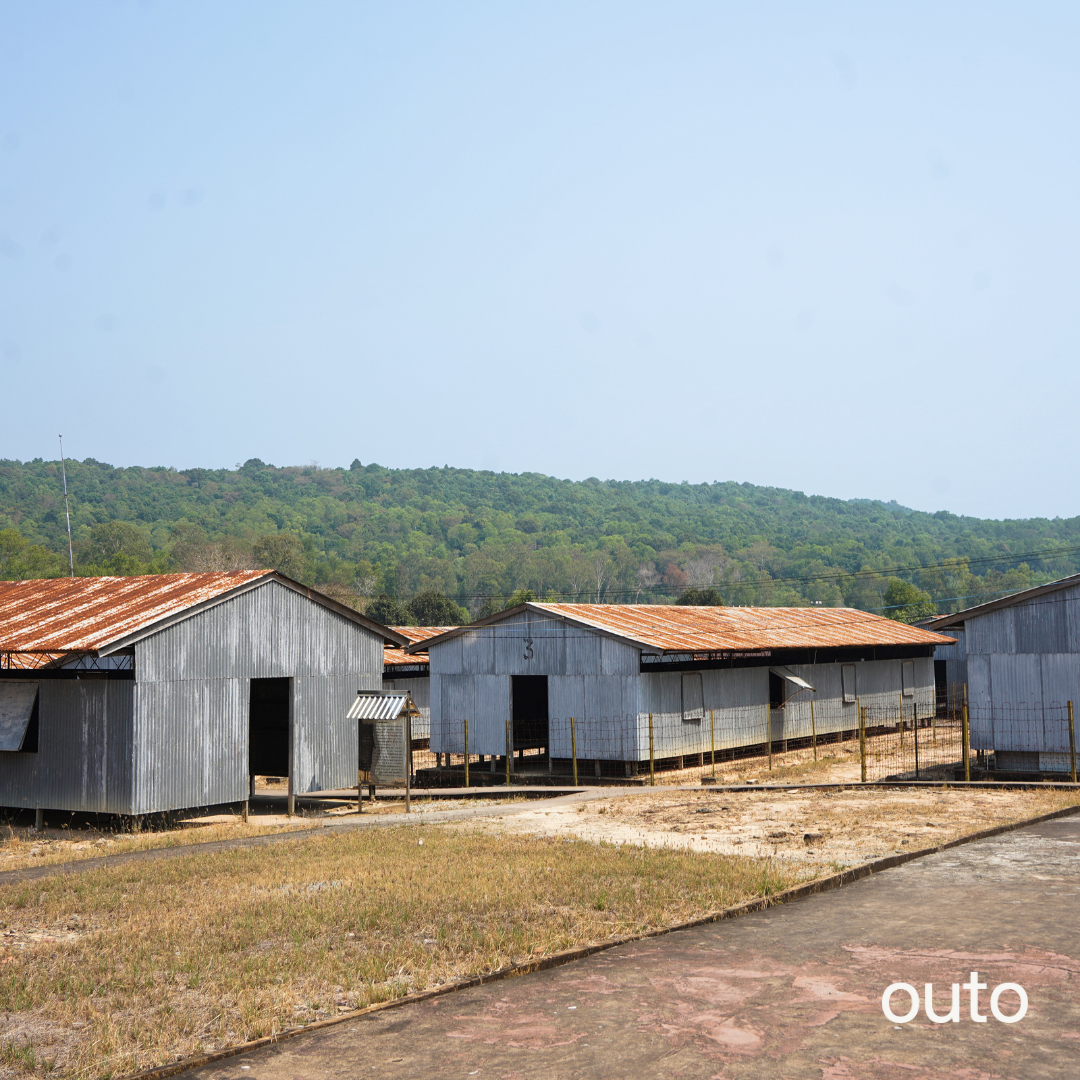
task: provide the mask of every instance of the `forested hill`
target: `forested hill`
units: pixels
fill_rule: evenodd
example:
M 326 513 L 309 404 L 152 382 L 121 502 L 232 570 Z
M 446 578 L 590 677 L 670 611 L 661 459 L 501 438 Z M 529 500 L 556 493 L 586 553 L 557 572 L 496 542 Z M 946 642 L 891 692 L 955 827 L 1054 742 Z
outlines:
M 253 458 L 236 471 L 136 467 L 121 469 L 90 459 L 67 463 L 77 573 L 94 574 L 271 566 L 359 605 L 379 593 L 403 599 L 433 588 L 454 598 L 474 614 L 529 588 L 538 598 L 654 602 L 671 601 L 689 588 L 717 590 L 710 596 L 731 604 L 842 604 L 876 610 L 888 608 L 889 573 L 928 592 L 944 611 L 1004 592 L 1080 569 L 1080 519 L 997 521 L 911 511 L 890 502 L 846 501 L 733 482 L 694 485 L 662 482 L 567 481 L 530 473 L 516 475 L 448 468 L 394 470 L 357 461 L 348 469 L 273 467 Z M 0 461 L 0 574 L 8 579 L 66 574 L 67 546 L 59 462 Z

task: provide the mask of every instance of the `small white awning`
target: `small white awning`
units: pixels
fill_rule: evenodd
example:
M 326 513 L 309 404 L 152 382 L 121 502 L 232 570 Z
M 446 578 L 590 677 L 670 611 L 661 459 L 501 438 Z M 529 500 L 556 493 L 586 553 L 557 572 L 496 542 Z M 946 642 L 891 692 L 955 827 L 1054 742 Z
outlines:
M 369 722 L 382 722 L 396 720 L 406 708 L 409 698 L 408 693 L 385 693 L 374 691 L 360 691 L 348 713 L 346 718 Z
M 785 680 L 799 687 L 799 688 L 816 692 L 814 687 L 805 680 L 785 667 L 770 667 L 770 671 Z
M 35 681 L 16 681 L 0 680 L 0 751 L 17 752 L 21 750 L 37 698 L 39 684 Z

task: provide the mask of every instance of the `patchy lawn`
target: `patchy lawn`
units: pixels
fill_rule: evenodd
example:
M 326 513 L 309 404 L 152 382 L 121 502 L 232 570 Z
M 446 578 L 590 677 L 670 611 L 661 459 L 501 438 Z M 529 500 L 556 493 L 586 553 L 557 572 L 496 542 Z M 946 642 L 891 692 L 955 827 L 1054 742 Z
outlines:
M 248 1040 L 454 979 L 616 936 L 665 926 L 782 889 L 808 877 L 806 869 L 770 858 L 701 855 L 685 850 L 651 850 L 528 836 L 497 837 L 423 825 L 323 836 L 285 844 L 135 864 L 0 888 L 0 1076 L 53 1075 L 88 1077 L 118 1075 Z

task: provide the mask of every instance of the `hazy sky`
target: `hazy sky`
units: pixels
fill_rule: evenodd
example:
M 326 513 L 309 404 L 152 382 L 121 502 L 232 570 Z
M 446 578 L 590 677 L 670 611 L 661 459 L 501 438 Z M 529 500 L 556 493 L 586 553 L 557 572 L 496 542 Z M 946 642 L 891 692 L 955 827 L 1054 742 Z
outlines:
M 0 22 L 0 458 L 56 457 L 59 430 L 70 454 L 122 464 L 229 467 L 254 455 L 275 464 L 458 465 L 572 477 L 737 480 L 986 516 L 1077 515 L 1080 283 L 1080 3 L 678 3 L 392 3 L 0 2 Z

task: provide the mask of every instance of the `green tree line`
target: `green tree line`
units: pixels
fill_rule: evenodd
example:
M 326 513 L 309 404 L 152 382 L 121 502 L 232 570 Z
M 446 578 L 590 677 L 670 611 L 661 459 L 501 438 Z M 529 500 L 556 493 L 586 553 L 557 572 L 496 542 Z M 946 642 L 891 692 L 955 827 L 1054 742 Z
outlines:
M 422 622 L 438 611 L 442 623 L 488 614 L 523 596 L 581 602 L 698 603 L 852 606 L 906 619 L 965 606 L 1077 571 L 1080 560 L 1080 518 L 999 521 L 914 510 L 873 500 L 847 501 L 734 482 L 691 485 L 658 481 L 567 481 L 535 473 L 509 474 L 450 468 L 399 470 L 354 461 L 351 468 L 275 467 L 253 458 L 235 470 L 115 467 L 89 458 L 68 463 L 75 569 L 81 575 L 273 568 L 358 607 L 402 616 L 400 622 Z M 69 571 L 60 462 L 0 460 L 0 578 L 56 577 Z M 431 597 L 450 599 L 442 608 Z

